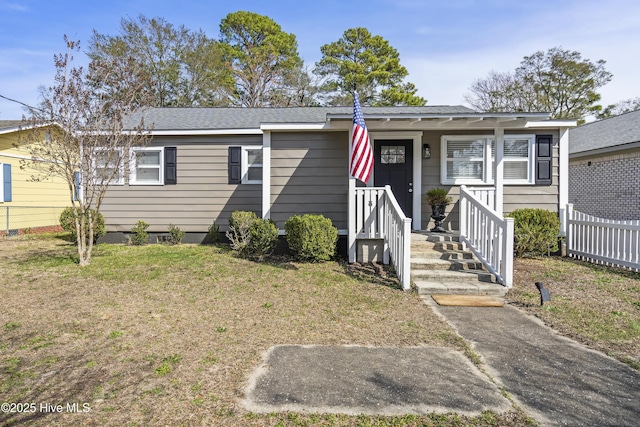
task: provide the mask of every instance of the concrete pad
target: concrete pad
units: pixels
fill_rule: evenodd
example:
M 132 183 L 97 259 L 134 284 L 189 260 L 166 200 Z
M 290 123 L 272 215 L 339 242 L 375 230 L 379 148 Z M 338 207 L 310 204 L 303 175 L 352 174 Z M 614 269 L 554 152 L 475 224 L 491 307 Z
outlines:
M 332 413 L 378 415 L 393 415 L 455 412 L 475 417 L 487 409 L 500 413 L 511 409 L 511 403 L 502 396 L 498 388 L 461 353 L 447 348 L 433 347 L 386 348 L 355 346 L 307 346 L 284 345 L 271 347 L 264 355 L 264 363 L 251 376 L 243 405 L 248 410 L 260 413 L 289 411 L 312 413 Z

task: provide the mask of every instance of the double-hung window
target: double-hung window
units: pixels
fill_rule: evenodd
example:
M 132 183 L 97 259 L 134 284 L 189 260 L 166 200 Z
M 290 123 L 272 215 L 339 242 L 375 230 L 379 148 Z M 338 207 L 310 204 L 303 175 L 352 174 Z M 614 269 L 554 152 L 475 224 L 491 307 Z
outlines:
M 480 185 L 489 185 L 494 183 L 495 143 L 494 135 L 478 136 L 459 136 L 443 136 L 441 141 L 442 155 L 441 180 L 442 184 L 457 185 L 463 184 Z M 535 135 L 504 135 L 503 175 L 505 184 L 534 184 Z
M 262 146 L 244 146 L 242 149 L 242 184 L 258 184 L 262 182 L 263 156 Z
M 164 155 L 163 148 L 151 147 L 145 147 L 143 148 L 132 148 L 130 156 L 130 166 L 129 185 L 164 185 Z
M 534 143 L 534 136 L 515 136 L 505 135 L 504 141 L 503 172 L 504 182 L 509 183 L 532 184 L 534 175 L 533 171 L 534 165 L 533 157 Z M 491 140 L 492 150 L 492 167 L 491 165 L 492 176 L 491 183 L 494 178 L 493 169 L 493 165 L 495 161 L 495 141 Z
M 121 161 L 122 157 L 122 149 L 96 149 L 93 163 L 94 169 L 94 181 L 99 184 L 124 185 L 124 176 L 123 165 Z

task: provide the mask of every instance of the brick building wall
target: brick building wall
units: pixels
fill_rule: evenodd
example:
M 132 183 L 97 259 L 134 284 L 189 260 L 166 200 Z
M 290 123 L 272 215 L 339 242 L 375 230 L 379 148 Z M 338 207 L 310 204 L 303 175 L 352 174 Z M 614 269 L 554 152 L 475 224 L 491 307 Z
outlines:
M 602 218 L 618 220 L 640 220 L 640 150 L 620 154 L 596 157 L 582 158 L 578 160 L 570 160 L 569 175 L 569 202 L 574 205 L 574 209 L 587 214 Z

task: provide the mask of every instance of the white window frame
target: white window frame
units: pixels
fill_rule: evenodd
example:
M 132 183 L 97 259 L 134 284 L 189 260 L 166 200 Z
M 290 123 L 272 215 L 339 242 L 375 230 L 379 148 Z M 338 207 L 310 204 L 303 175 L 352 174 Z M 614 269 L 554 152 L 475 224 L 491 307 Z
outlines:
M 495 141 L 495 135 L 490 134 L 486 135 L 443 135 L 441 138 L 441 183 L 444 185 L 494 185 L 494 179 L 492 178 L 494 158 L 491 152 L 491 143 Z M 447 145 L 448 141 L 464 141 L 467 140 L 483 140 L 483 158 L 470 158 L 470 160 L 478 161 L 481 160 L 483 165 L 483 173 L 481 179 L 466 178 L 447 178 L 447 162 L 452 159 L 447 158 Z M 527 162 L 527 179 L 511 179 L 503 178 L 504 185 L 535 185 L 535 134 L 518 135 L 512 134 L 505 134 L 504 141 L 515 139 L 524 139 L 528 140 L 528 159 L 503 157 L 503 162 Z
M 136 185 L 151 186 L 164 185 L 164 147 L 135 147 L 130 150 L 129 173 L 129 185 Z M 147 165 L 139 166 L 142 168 L 155 169 L 159 170 L 159 177 L 158 181 L 138 181 L 137 176 L 136 153 L 141 152 L 142 151 L 159 152 L 159 165 Z
M 92 161 L 93 171 L 93 179 L 96 184 L 97 182 L 97 174 L 96 174 L 98 167 L 96 157 L 99 153 L 106 152 L 114 151 L 119 153 L 118 156 L 122 158 L 123 152 L 123 148 L 112 149 L 99 147 L 94 150 L 94 157 Z M 119 165 L 117 178 L 110 182 L 109 185 L 124 185 L 124 161 Z
M 259 164 L 255 164 L 249 165 L 248 154 L 249 150 L 258 150 L 262 151 L 264 156 L 264 152 L 262 146 L 241 146 L 241 172 L 242 176 L 241 181 L 242 184 L 262 184 L 262 179 L 256 180 L 250 180 L 248 176 L 249 168 L 252 166 L 264 168 L 264 157 L 263 158 L 263 163 Z
M 533 134 L 521 135 L 504 134 L 505 145 L 507 140 L 528 140 L 528 156 L 526 159 L 518 157 L 511 157 L 503 156 L 503 162 L 508 163 L 516 163 L 527 162 L 527 179 L 510 179 L 504 178 L 504 183 L 512 185 L 535 185 L 535 159 L 536 155 L 535 150 L 535 145 L 536 135 Z M 492 171 L 489 169 L 489 183 L 493 184 Z M 493 163 L 495 160 L 492 156 L 490 166 L 493 169 Z M 489 139 L 495 142 L 495 136 Z

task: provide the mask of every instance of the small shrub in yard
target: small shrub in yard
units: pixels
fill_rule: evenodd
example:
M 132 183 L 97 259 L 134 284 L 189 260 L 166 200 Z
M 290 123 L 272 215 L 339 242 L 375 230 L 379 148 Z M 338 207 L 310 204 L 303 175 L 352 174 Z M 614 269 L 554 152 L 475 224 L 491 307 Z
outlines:
M 264 258 L 264 257 L 271 254 L 274 250 L 277 244 L 278 236 L 278 230 L 273 220 L 267 219 L 255 219 L 249 229 L 249 237 L 247 245 L 247 252 L 253 256 L 257 256 L 261 262 Z
M 229 228 L 225 235 L 231 243 L 231 247 L 242 254 L 246 254 L 248 249 L 247 248 L 249 241 L 249 231 L 253 222 L 257 220 L 257 216 L 254 212 L 244 211 L 233 211 L 229 219 Z
M 76 243 L 77 239 L 77 235 L 74 215 L 74 211 L 72 207 L 66 207 L 60 215 L 59 221 L 61 226 L 64 231 L 71 232 L 71 240 Z M 106 234 L 105 222 L 102 214 L 91 208 L 90 212 L 92 218 L 97 218 L 94 228 L 94 244 L 102 236 Z M 89 232 L 89 216 L 88 211 L 84 213 L 86 217 L 85 222 L 85 232 L 87 236 Z M 78 213 L 80 208 L 75 208 Z
M 558 250 L 558 238 L 560 230 L 560 221 L 556 213 L 551 212 L 547 210 L 530 208 L 516 209 L 507 216 L 514 219 L 514 252 L 517 257 L 528 256 L 532 256 L 547 255 Z
M 289 218 L 285 224 L 286 238 L 290 249 L 295 256 L 299 259 L 309 261 L 325 261 L 330 259 L 334 256 L 338 235 L 338 231 L 333 225 L 330 219 L 320 215 L 305 214 L 301 216 L 295 215 Z
M 143 245 L 148 243 L 148 235 L 147 230 L 150 225 L 142 220 L 138 220 L 135 226 L 131 230 L 130 240 L 130 244 L 135 245 Z
M 172 224 L 170 224 L 168 228 L 170 237 L 170 242 L 175 245 L 180 244 L 185 235 L 185 232 L 179 228 L 179 227 Z
M 219 227 L 214 221 L 208 228 L 208 236 L 211 243 L 216 243 L 219 241 L 220 237 L 219 231 Z

